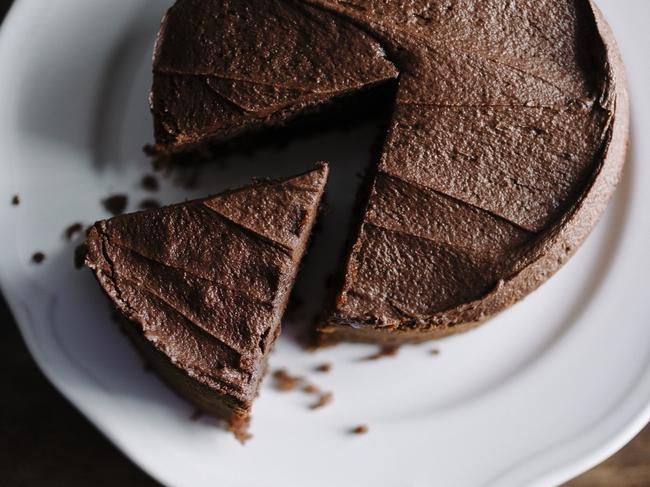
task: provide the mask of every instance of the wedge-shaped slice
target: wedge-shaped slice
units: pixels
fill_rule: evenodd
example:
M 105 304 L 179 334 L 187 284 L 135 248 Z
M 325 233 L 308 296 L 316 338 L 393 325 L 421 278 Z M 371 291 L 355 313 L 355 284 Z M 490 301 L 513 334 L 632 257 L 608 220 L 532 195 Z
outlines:
M 267 356 L 280 331 L 280 322 L 317 213 L 328 175 L 328 165 L 321 164 L 315 169 L 302 175 L 278 181 L 264 182 L 211 197 L 144 212 L 129 214 L 95 223 L 88 235 L 86 265 L 93 270 L 99 283 L 123 319 L 126 331 L 157 372 L 182 395 L 203 411 L 225 419 L 236 436 L 242 441 L 246 439 L 251 406 L 265 371 Z

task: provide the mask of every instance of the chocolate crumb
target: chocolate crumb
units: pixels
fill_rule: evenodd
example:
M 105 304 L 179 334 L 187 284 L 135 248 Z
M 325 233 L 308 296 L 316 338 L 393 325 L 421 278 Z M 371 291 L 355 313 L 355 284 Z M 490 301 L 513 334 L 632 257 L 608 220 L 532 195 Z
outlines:
M 399 347 L 394 345 L 385 345 L 380 348 L 377 352 L 371 355 L 364 358 L 363 360 L 377 360 L 381 358 L 388 357 L 392 357 L 396 356 L 399 350 Z
M 159 208 L 161 205 L 159 201 L 155 199 L 151 198 L 149 198 L 142 200 L 138 205 L 140 209 L 145 210 L 149 210 Z
M 39 251 L 37 252 L 35 252 L 32 256 L 32 262 L 38 264 L 42 263 L 45 259 L 46 257 L 44 253 Z
M 285 369 L 278 369 L 273 373 L 273 377 L 275 381 L 275 385 L 276 389 L 285 392 L 293 390 L 297 388 L 303 379 L 300 377 L 291 376 Z
M 306 393 L 311 394 L 318 394 L 321 390 L 316 386 L 313 384 L 309 384 L 309 383 L 305 385 L 304 385 L 302 390 Z
M 435 348 L 430 351 L 430 353 L 433 355 L 438 355 L 440 354 L 440 350 L 436 348 Z
M 363 424 L 357 426 L 352 429 L 351 428 L 351 433 L 359 435 L 360 434 L 365 434 L 367 433 L 369 429 L 367 425 Z
M 157 178 L 154 175 L 148 174 L 143 176 L 141 180 L 141 184 L 142 188 L 148 191 L 154 192 L 158 191 L 159 187 L 159 183 Z
M 20 203 L 20 198 L 18 194 L 17 194 L 13 196 L 11 200 L 11 204 L 14 206 L 18 206 Z
M 106 210 L 114 216 L 121 215 L 125 210 L 127 206 L 128 202 L 128 196 L 121 194 L 115 194 L 117 195 L 110 196 L 102 201 L 102 204 Z
M 316 403 L 312 404 L 310 407 L 312 410 L 321 408 L 329 404 L 333 401 L 333 394 L 329 392 L 324 392 L 326 393 L 321 393 L 318 398 Z
M 71 240 L 79 233 L 83 230 L 83 226 L 82 224 L 77 222 L 67 227 L 64 233 L 65 237 L 67 240 Z
M 315 370 L 318 372 L 326 373 L 331 371 L 332 367 L 332 364 L 330 363 L 324 363 L 315 367 Z

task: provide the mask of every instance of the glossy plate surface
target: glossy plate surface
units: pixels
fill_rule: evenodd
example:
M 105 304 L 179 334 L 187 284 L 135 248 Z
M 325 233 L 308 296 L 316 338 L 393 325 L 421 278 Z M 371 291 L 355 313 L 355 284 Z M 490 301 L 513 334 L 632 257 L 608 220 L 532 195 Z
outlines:
M 307 322 L 322 293 L 324 277 L 334 268 L 358 180 L 356 174 L 365 166 L 377 127 L 371 123 L 293 141 L 281 150 L 268 147 L 209 166 L 201 173 L 199 187 L 187 191 L 167 178 L 158 194 L 147 194 L 137 183 L 149 167 L 140 147 L 152 138 L 147 103 L 152 42 L 167 1 L 17 0 L 0 32 L 0 234 L 0 283 L 34 357 L 49 379 L 124 452 L 162 483 L 174 486 L 269 487 L 329 487 L 512 486 L 557 484 L 599 462 L 627 442 L 650 418 L 650 296 L 648 291 L 650 231 L 650 93 L 647 89 L 650 3 L 644 0 L 602 0 L 598 2 L 617 36 L 628 71 L 633 112 L 631 154 L 621 186 L 601 223 L 570 263 L 538 291 L 485 326 L 464 335 L 401 350 L 398 357 L 371 362 L 359 360 L 375 351 L 372 347 L 345 345 L 312 354 L 303 352 L 292 338 L 290 323 L 271 358 L 271 368 L 286 367 L 334 394 L 334 403 L 314 412 L 308 407 L 315 399 L 303 392 L 280 393 L 266 380 L 254 409 L 253 438 L 244 448 L 208 420 L 190 421 L 191 408 L 145 371 L 138 356 L 110 319 L 109 309 L 90 273 L 72 268 L 73 246 L 62 237 L 65 227 L 77 221 L 87 224 L 107 216 L 99 200 L 118 191 L 130 194 L 130 211 L 143 199 L 152 196 L 166 203 L 215 192 L 258 176 L 286 176 L 307 168 L 317 159 L 331 160 L 333 172 L 328 199 L 330 207 L 297 288 L 307 303 L 293 314 L 293 322 Z M 364 423 L 371 429 L 365 436 L 350 435 L 349 428 Z M 29 262 L 33 251 L 44 251 L 48 257 L 40 266 Z M 323 361 L 334 364 L 329 374 L 313 371 Z M 9 205 L 13 193 L 21 196 L 20 206 Z

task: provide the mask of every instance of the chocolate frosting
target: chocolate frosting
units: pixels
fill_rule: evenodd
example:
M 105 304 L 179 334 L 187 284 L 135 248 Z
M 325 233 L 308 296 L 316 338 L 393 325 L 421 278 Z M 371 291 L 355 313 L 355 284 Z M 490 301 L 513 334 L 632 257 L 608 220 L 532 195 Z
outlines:
M 199 141 L 221 141 L 262 125 L 277 125 L 313 106 L 321 106 L 335 97 L 398 77 L 389 127 L 331 313 L 320 329 L 325 338 L 393 342 L 422 340 L 465 329 L 512 304 L 540 285 L 569 257 L 595 224 L 618 180 L 623 163 L 628 130 L 628 105 L 623 69 L 610 31 L 590 0 L 556 1 L 448 0 L 440 3 L 426 0 L 259 0 L 219 1 L 179 0 L 164 19 L 155 51 L 152 102 L 159 153 L 176 153 Z
M 131 332 L 135 331 L 187 376 L 244 410 L 249 409 L 264 371 L 266 356 L 279 333 L 280 320 L 314 221 L 328 174 L 327 165 L 321 164 L 318 168 L 303 175 L 279 181 L 262 183 L 207 198 L 152 210 L 125 215 L 98 222 L 90 229 L 86 242 L 88 251 L 85 264 L 93 270 L 99 283 L 127 322 Z

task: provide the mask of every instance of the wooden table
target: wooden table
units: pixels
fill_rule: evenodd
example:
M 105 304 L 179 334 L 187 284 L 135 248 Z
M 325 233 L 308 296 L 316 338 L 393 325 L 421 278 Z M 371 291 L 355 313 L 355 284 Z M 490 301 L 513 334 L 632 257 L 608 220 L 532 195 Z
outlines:
M 159 485 L 141 471 L 119 452 L 71 405 L 53 388 L 38 369 L 27 351 L 13 319 L 0 295 L 0 374 L 2 389 L 0 396 L 0 485 L 9 487 L 22 486 L 73 487 L 154 486 Z M 598 467 L 569 483 L 569 487 L 650 487 L 650 427 L 646 427 L 626 448 Z M 0 20 L 3 16 L 12 0 L 0 0 Z

